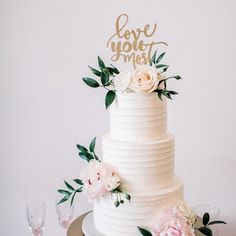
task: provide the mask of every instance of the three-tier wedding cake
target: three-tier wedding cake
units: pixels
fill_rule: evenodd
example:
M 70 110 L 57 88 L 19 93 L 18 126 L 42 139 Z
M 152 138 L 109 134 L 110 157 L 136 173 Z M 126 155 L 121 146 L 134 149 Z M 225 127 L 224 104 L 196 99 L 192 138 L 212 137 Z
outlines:
M 137 226 L 148 226 L 151 220 L 161 209 L 171 207 L 176 203 L 183 199 L 183 184 L 181 180 L 174 175 L 174 136 L 167 132 L 167 104 L 166 99 L 160 100 L 155 93 L 127 93 L 118 95 L 111 107 L 110 114 L 110 132 L 104 135 L 102 144 L 103 154 L 103 161 L 109 163 L 116 168 L 121 179 L 122 189 L 126 190 L 132 197 L 130 204 L 123 204 L 117 208 L 114 207 L 114 203 L 109 194 L 94 201 L 94 221 L 96 228 L 106 236 L 139 236 Z
M 155 53 L 151 60 L 149 65 L 142 65 L 129 72 L 121 72 L 113 66 L 106 66 L 102 59 L 98 57 L 99 70 L 89 66 L 94 75 L 99 77 L 99 81 L 88 77 L 83 78 L 84 83 L 93 88 L 104 88 L 108 90 L 105 97 L 106 108 L 110 107 L 110 132 L 102 136 L 102 146 L 103 156 L 101 160 L 95 153 L 96 137 L 92 140 L 88 148 L 78 144 L 79 156 L 88 162 L 87 166 L 82 172 L 79 179 L 74 180 L 78 187 L 74 187 L 65 182 L 67 190 L 58 190 L 64 197 L 59 204 L 70 199 L 72 204 L 76 193 L 83 192 L 93 201 L 93 218 L 86 218 L 84 225 L 84 232 L 86 236 L 132 236 L 137 236 L 150 226 L 162 211 L 171 207 L 183 200 L 183 183 L 180 178 L 176 177 L 174 172 L 175 154 L 175 143 L 174 136 L 167 131 L 167 99 L 178 93 L 167 89 L 167 80 L 172 79 L 182 79 L 178 75 L 166 77 L 165 73 L 169 66 L 160 63 L 165 53 L 159 55 Z M 90 233 L 91 220 L 96 233 Z

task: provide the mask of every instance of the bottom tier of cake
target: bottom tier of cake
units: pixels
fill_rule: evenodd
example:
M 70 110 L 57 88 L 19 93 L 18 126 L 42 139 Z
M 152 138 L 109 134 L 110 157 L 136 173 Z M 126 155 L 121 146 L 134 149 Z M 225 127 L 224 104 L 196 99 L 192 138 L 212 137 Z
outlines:
M 116 208 L 114 205 L 114 199 L 109 194 L 101 199 L 94 202 L 94 223 L 96 227 L 100 232 L 106 236 L 140 236 L 137 226 L 146 227 L 150 225 L 151 221 L 156 218 L 162 209 L 165 208 L 172 207 L 176 203 L 183 200 L 183 183 L 180 178 L 176 178 L 173 184 L 167 188 L 162 189 L 157 191 L 154 188 L 152 192 L 134 192 L 130 193 L 132 197 L 130 204 L 127 202 L 123 204 Z

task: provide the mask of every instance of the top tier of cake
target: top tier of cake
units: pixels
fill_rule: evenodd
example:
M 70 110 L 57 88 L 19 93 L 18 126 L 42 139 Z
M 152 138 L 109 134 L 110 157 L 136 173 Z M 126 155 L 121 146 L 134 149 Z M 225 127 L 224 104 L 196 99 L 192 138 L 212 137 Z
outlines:
M 166 98 L 161 101 L 156 93 L 151 93 L 147 94 L 141 93 L 117 93 L 117 99 L 112 105 L 110 112 L 110 134 L 113 138 L 125 141 L 141 141 L 156 140 L 165 138 L 167 134 L 167 117 Z

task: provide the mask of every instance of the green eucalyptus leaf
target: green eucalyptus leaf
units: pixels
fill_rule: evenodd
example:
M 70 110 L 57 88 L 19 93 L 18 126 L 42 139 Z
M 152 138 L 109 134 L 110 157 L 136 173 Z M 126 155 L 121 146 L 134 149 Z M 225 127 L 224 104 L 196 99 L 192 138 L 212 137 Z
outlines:
M 94 137 L 90 144 L 89 148 L 90 152 L 94 152 L 95 147 L 96 143 L 96 137 Z
M 120 204 L 120 202 L 119 201 L 115 201 L 114 205 L 116 206 L 114 207 L 118 207 Z
M 79 185 L 83 185 L 83 184 L 82 180 L 81 180 L 77 178 L 77 179 L 72 180 Z
M 182 77 L 178 75 L 174 77 L 174 78 L 178 80 L 182 79 Z
M 57 191 L 62 194 L 70 194 L 70 192 L 66 190 L 60 189 Z
M 81 158 L 89 162 L 91 160 L 95 158 L 92 156 L 93 155 L 87 152 L 80 152 L 79 155 Z
M 114 73 L 117 74 L 119 74 L 120 73 L 118 69 L 113 65 L 111 63 L 112 68 L 114 69 Z
M 163 64 L 160 64 L 156 65 L 157 70 L 159 68 L 167 67 L 168 68 L 170 66 Z
M 82 192 L 83 188 L 81 186 L 78 190 L 77 188 L 76 191 L 77 193 Z
M 75 191 L 72 196 L 70 204 L 71 207 L 73 204 L 74 199 L 77 192 Z
M 138 227 L 139 232 L 144 236 L 152 236 L 152 234 L 147 230 L 140 227 Z
M 89 150 L 87 148 L 79 144 L 76 145 L 78 150 L 82 152 L 87 152 Z
M 131 200 L 131 196 L 127 193 L 125 193 L 125 197 L 129 202 Z
M 64 182 L 66 186 L 69 190 L 74 191 L 75 190 L 68 182 L 64 181 Z
M 167 91 L 165 94 L 165 95 L 168 99 L 172 99 L 171 94 Z
M 107 85 L 109 81 L 109 73 L 107 70 L 106 72 L 102 72 L 101 75 L 101 81 L 104 86 L 108 86 Z
M 101 74 L 101 72 L 94 68 L 90 66 L 88 66 L 94 75 L 98 76 L 99 78 Z
M 210 216 L 209 213 L 206 212 L 203 216 L 202 222 L 205 227 L 209 222 L 210 220 Z
M 109 72 L 109 73 L 113 75 L 114 74 L 119 74 L 119 73 L 118 69 L 111 67 L 106 67 L 106 68 Z
M 111 90 L 109 90 L 106 95 L 105 99 L 105 103 L 106 109 L 112 104 L 116 96 L 116 95 L 115 91 Z
M 105 69 L 106 68 L 105 64 L 102 59 L 98 56 L 98 62 L 100 69 Z
M 175 91 L 168 91 L 169 93 L 173 95 L 177 95 L 178 93 Z
M 164 82 L 167 80 L 165 79 L 163 79 L 158 82 L 158 87 Z
M 166 72 L 169 67 L 170 66 L 163 68 L 162 73 Z
M 100 86 L 98 82 L 95 80 L 91 78 L 85 77 L 86 78 L 82 78 L 85 83 L 89 86 L 93 88 L 96 88 Z
M 198 230 L 203 234 L 207 236 L 212 236 L 212 230 L 206 227 L 201 227 L 196 230 Z
M 99 157 L 94 153 L 93 153 L 95 160 L 99 160 Z
M 165 52 L 161 54 L 159 54 L 161 55 L 157 58 L 156 63 L 157 64 L 161 61 L 165 54 Z
M 228 224 L 226 222 L 218 220 L 214 221 L 210 221 L 212 222 L 208 223 L 208 225 L 221 224 Z
M 174 76 L 167 77 L 167 79 L 169 79 L 173 78 L 177 80 L 178 80 L 182 79 L 182 77 L 178 75 Z
M 66 195 L 56 204 L 58 205 L 62 203 L 67 201 L 68 199 L 69 201 L 70 195 Z
M 157 90 L 153 91 L 157 93 L 160 100 L 162 101 L 162 91 L 164 90 L 160 89 L 155 89 Z
M 152 57 L 150 62 L 150 66 L 152 66 L 153 62 L 155 65 L 156 58 L 157 50 L 156 50 Z

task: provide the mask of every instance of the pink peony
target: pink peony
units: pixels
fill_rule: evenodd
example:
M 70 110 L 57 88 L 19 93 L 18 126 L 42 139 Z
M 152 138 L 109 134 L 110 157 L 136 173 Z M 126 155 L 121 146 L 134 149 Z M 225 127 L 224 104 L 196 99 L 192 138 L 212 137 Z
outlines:
M 89 199 L 94 200 L 92 199 L 98 198 L 102 196 L 106 193 L 113 190 L 119 186 L 120 184 L 120 180 L 114 168 L 110 165 L 108 163 L 102 162 L 95 160 L 91 160 L 85 169 L 83 169 L 81 174 L 80 177 L 83 182 L 83 192 L 88 195 Z
M 174 208 L 164 210 L 159 220 L 158 219 L 158 223 L 152 226 L 151 231 L 153 236 L 195 236 L 194 231 L 194 230 L 191 225 L 186 222 L 182 215 L 177 212 Z

